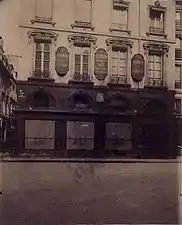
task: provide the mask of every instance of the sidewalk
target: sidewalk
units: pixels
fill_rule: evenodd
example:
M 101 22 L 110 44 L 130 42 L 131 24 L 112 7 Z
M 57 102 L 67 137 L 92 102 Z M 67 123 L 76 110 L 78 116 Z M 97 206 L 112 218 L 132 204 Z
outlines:
M 68 162 L 77 163 L 181 163 L 182 161 L 182 157 L 178 157 L 177 159 L 145 159 L 127 158 L 85 158 L 58 158 L 40 157 L 12 157 L 14 158 L 8 157 L 1 157 L 0 160 L 2 162 L 32 162 L 39 163 L 37 162 L 47 163 L 45 162 L 64 163 Z

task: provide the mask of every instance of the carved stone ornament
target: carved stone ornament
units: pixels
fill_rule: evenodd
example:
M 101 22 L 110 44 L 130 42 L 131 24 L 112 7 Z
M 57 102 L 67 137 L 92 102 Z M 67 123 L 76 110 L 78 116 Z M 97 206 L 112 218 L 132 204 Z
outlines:
M 160 1 L 156 1 L 153 3 L 155 4 L 150 6 L 152 10 L 154 10 L 164 12 L 166 11 L 166 8 L 162 6 L 161 7 Z
M 58 36 L 55 32 L 41 31 L 28 31 L 28 33 L 27 34 L 29 39 L 38 40 L 52 41 L 56 41 L 58 37 Z
M 128 47 L 132 48 L 133 46 L 133 41 L 131 41 L 127 39 L 119 39 L 109 38 L 111 39 L 107 39 L 106 42 L 107 46 L 111 45 L 113 47 L 124 48 L 128 48 Z
M 167 55 L 169 50 L 169 45 L 168 45 L 164 43 L 145 43 L 143 44 L 144 50 L 151 52 L 151 51 L 154 52 L 159 52 L 163 54 Z
M 66 75 L 69 70 L 69 55 L 68 50 L 64 47 L 59 47 L 56 52 L 55 63 L 55 69 L 58 75 L 61 76 L 61 77 Z
M 107 52 L 103 49 L 98 49 L 95 53 L 95 58 L 94 73 L 95 77 L 99 80 L 103 80 L 107 77 L 108 69 L 108 56 Z
M 69 35 L 68 38 L 69 43 L 74 44 L 72 45 L 85 46 L 90 46 L 91 44 L 91 43 L 95 45 L 96 45 L 97 38 L 94 37 L 90 35 L 78 35 L 72 34 L 74 35 Z

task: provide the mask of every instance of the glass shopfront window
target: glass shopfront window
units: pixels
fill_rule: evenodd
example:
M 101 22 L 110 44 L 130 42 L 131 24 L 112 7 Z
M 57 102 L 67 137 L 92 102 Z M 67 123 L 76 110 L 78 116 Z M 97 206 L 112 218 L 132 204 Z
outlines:
M 25 120 L 25 149 L 32 149 L 36 150 L 41 149 L 47 150 L 45 149 L 54 149 L 55 128 L 55 121 L 37 120 Z
M 105 145 L 106 149 L 111 150 L 131 150 L 131 124 L 127 123 L 107 123 L 106 126 L 106 134 Z
M 67 124 L 67 149 L 70 150 L 77 150 L 75 149 L 82 150 L 93 150 L 94 146 L 94 124 L 93 122 L 79 121 L 68 121 Z

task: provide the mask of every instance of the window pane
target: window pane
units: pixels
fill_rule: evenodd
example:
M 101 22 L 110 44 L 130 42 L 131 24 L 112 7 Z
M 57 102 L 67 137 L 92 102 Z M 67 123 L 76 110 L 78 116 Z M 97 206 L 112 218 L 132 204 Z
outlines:
M 50 59 L 50 53 L 44 52 L 44 61 L 49 61 Z
M 49 62 L 44 61 L 44 71 L 49 71 Z
M 88 73 L 88 59 L 89 59 L 88 55 L 83 55 L 83 73 Z
M 50 52 L 50 43 L 44 43 L 44 51 L 49 52 Z
M 36 19 L 38 19 L 38 20 L 42 18 L 45 20 L 49 21 L 50 23 L 52 16 L 52 0 L 46 0 L 46 2 L 45 4 L 45 0 L 36 0 Z
M 76 21 L 85 22 L 90 23 L 91 21 L 91 0 L 76 0 Z
M 75 57 L 75 73 L 80 73 L 81 71 L 80 72 L 81 66 L 81 55 L 76 54 Z
M 41 52 L 36 52 L 36 57 L 35 55 L 36 60 L 40 60 L 41 62 Z
M 35 63 L 35 69 L 41 71 L 41 61 L 36 60 Z
M 41 43 L 36 43 L 36 51 L 41 51 L 42 49 Z

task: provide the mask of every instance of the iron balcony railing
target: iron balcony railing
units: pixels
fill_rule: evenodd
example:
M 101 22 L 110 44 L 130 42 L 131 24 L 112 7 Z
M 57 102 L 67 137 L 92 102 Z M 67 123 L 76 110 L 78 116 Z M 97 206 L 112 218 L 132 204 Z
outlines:
M 162 78 L 147 78 L 146 86 L 153 87 L 164 87 L 164 85 L 165 87 L 164 82 Z
M 126 75 L 112 75 L 109 80 L 109 83 L 114 84 L 127 84 L 127 80 Z
M 90 82 L 91 80 L 90 75 L 87 73 L 79 74 L 81 73 L 74 73 L 73 80 L 75 81 L 86 82 Z
M 149 32 L 159 34 L 164 34 L 164 27 L 160 27 L 150 26 L 149 28 Z

